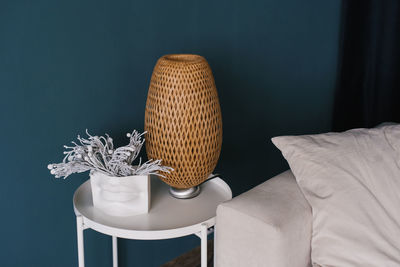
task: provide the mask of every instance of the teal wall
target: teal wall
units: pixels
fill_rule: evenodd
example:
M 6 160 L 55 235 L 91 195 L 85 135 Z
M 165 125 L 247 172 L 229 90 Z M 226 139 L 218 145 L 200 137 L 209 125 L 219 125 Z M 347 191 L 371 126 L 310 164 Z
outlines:
M 235 196 L 288 167 L 269 140 L 272 136 L 326 131 L 330 129 L 334 86 L 336 74 L 340 1 L 259 0 L 255 1 L 224 0 L 220 1 L 179 1 L 39 0 L 35 1 L 1 0 L 0 5 L 0 107 L 2 152 L 0 156 L 0 195 L 1 219 L 0 266 L 77 266 L 75 220 L 72 205 L 72 196 L 75 189 L 87 179 L 87 175 L 75 175 L 66 180 L 55 180 L 46 169 L 48 162 L 61 161 L 63 146 L 87 128 L 95 134 L 110 133 L 121 144 L 125 133 L 134 129 L 142 130 L 147 89 L 154 64 L 159 57 L 168 53 L 197 53 L 207 58 L 214 72 L 223 114 L 224 130 L 223 150 L 217 169 L 231 185 Z M 120 266 L 157 266 L 200 244 L 195 236 L 180 239 L 159 241 L 120 241 Z M 111 239 L 88 229 L 85 234 L 87 266 L 111 266 Z

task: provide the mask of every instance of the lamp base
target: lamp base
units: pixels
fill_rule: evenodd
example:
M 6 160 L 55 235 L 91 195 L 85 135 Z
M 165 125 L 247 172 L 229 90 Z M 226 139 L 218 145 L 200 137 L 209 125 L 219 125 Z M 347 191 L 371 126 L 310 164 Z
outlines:
M 183 189 L 175 188 L 171 186 L 170 185 L 169 193 L 174 197 L 180 199 L 188 199 L 196 197 L 200 192 L 200 186 L 196 186 L 188 188 Z

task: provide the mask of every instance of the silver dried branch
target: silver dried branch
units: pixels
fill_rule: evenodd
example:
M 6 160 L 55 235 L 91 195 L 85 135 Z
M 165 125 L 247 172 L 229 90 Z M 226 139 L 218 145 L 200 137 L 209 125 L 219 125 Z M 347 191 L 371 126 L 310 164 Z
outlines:
M 145 141 L 142 137 L 145 133 L 141 134 L 135 130 L 127 135 L 130 139 L 128 145 L 114 149 L 113 139 L 107 134 L 104 136 L 92 136 L 86 129 L 87 138 L 77 137 L 78 142 L 72 142 L 73 146 L 63 146 L 67 150 L 64 152 L 65 156 L 62 163 L 52 164 L 47 165 L 51 173 L 57 178 L 64 177 L 64 179 L 74 173 L 79 173 L 87 171 L 97 171 L 105 174 L 111 176 L 121 177 L 135 175 L 145 175 L 156 174 L 164 177 L 160 172 L 165 173 L 169 173 L 174 169 L 162 165 L 160 160 L 150 160 L 142 164 L 140 158 L 137 166 L 132 165 L 134 160 L 137 158 Z

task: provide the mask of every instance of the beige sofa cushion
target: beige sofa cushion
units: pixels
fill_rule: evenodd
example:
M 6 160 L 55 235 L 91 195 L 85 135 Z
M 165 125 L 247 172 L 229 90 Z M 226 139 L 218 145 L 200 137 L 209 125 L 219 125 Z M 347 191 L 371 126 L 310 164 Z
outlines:
M 382 267 L 400 266 L 400 125 L 392 125 L 371 129 L 356 129 L 341 133 L 331 133 L 315 135 L 277 137 L 272 139 L 273 143 L 280 149 L 287 160 L 306 199 L 311 205 L 313 214 L 312 259 L 314 266 L 335 266 L 339 267 L 354 266 L 369 266 Z
M 311 219 L 312 221 L 311 209 L 300 190 L 291 171 L 290 170 L 276 176 L 246 192 L 218 206 L 217 213 L 215 253 L 216 267 L 222 267 L 306 267 L 310 266 Z

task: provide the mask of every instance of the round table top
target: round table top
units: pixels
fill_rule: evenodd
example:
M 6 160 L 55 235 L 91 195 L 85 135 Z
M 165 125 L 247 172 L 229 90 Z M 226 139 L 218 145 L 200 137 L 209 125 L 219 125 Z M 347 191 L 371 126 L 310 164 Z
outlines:
M 211 179 L 201 185 L 201 192 L 197 197 L 190 199 L 176 199 L 169 194 L 169 186 L 155 176 L 151 176 L 151 204 L 149 213 L 127 217 L 119 217 L 107 215 L 93 206 L 90 182 L 89 180 L 82 184 L 76 191 L 73 198 L 74 209 L 77 216 L 81 215 L 83 218 L 84 226 L 109 235 L 125 238 L 136 239 L 164 239 L 178 237 L 198 233 L 202 224 L 206 224 L 208 228 L 215 225 L 216 208 L 219 204 L 232 198 L 232 193 L 230 188 L 222 179 L 218 178 Z

